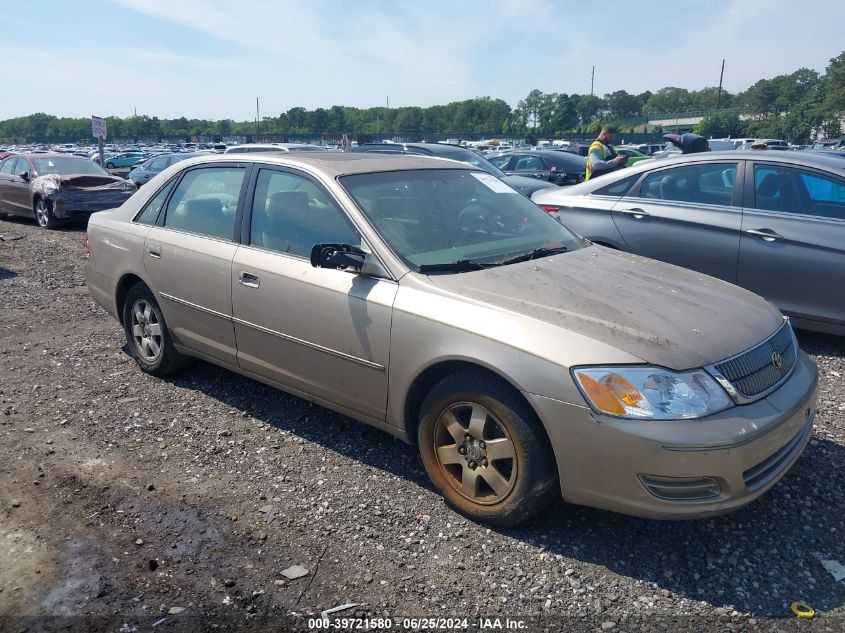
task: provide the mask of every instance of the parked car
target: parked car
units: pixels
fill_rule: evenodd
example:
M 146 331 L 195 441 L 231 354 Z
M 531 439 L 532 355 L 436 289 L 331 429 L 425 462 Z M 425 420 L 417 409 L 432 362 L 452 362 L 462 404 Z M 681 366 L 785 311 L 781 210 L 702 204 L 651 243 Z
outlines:
M 842 150 L 845 146 L 845 140 L 841 139 L 819 139 L 812 144 L 811 149 L 818 150 Z
M 758 149 L 754 146 L 759 146 L 766 145 L 762 149 L 779 150 L 783 151 L 791 149 L 788 143 L 785 141 L 777 139 L 756 139 L 747 141 L 738 146 L 737 149 L 743 150 Z
M 227 154 L 238 153 L 275 153 L 298 152 L 323 152 L 327 150 L 323 147 L 309 144 L 277 143 L 275 144 L 255 144 L 237 145 L 226 148 L 223 153 Z
M 119 209 L 93 215 L 88 226 L 87 285 L 94 299 L 124 326 L 127 347 L 142 371 L 159 377 L 182 369 L 193 355 L 376 426 L 418 446 L 429 477 L 450 504 L 473 519 L 510 526 L 538 513 L 554 498 L 649 517 L 698 517 L 730 511 L 762 495 L 795 463 L 811 436 L 816 406 L 817 368 L 797 345 L 791 327 L 772 304 L 736 286 L 676 267 L 593 245 L 576 236 L 506 184 L 471 165 L 429 157 L 347 153 L 196 157 L 166 169 Z
M 613 149 L 617 154 L 626 156 L 628 159 L 624 166 L 631 166 L 643 160 L 648 160 L 652 157 L 643 153 L 631 146 L 615 146 Z
M 153 177 L 168 167 L 185 159 L 207 154 L 210 152 L 181 152 L 179 153 L 170 153 L 160 154 L 152 157 L 139 164 L 130 171 L 128 177 L 135 185 L 139 187 L 147 182 Z
M 139 151 L 128 151 L 115 154 L 106 158 L 105 167 L 108 169 L 114 169 L 124 167 L 131 167 L 144 160 L 145 154 Z
M 634 148 L 646 155 L 651 156 L 655 153 L 661 151 L 665 148 L 665 144 L 661 143 L 647 143 L 645 144 L 640 144 L 634 145 Z
M 480 169 L 501 180 L 520 193 L 528 197 L 538 190 L 555 185 L 519 175 L 507 175 L 485 157 L 465 148 L 441 143 L 381 143 L 379 144 L 363 144 L 348 151 L 357 152 L 432 156 L 460 161 Z
M 55 229 L 65 220 L 87 216 L 96 211 L 119 206 L 135 192 L 135 185 L 121 178 L 109 175 L 106 171 L 86 158 L 57 153 L 11 155 L 0 163 L 0 216 L 16 215 L 35 219 L 42 228 Z
M 586 168 L 586 159 L 569 151 L 549 150 L 531 150 L 527 151 L 513 151 L 488 157 L 489 161 L 508 175 L 518 175 L 547 181 L 559 186 L 576 184 L 583 181 Z
M 845 334 L 845 302 L 842 298 L 845 285 L 845 162 L 807 152 L 768 152 L 735 150 L 728 152 L 709 152 L 637 165 L 626 171 L 615 172 L 566 190 L 536 193 L 533 200 L 555 215 L 569 228 L 598 243 L 683 266 L 737 284 L 768 298 L 803 328 Z

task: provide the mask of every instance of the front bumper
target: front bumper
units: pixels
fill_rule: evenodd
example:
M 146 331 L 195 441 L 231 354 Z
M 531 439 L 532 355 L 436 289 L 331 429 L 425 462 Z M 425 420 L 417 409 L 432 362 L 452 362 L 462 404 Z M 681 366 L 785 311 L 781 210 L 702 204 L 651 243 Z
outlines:
M 111 191 L 96 195 L 87 194 L 83 192 L 65 191 L 50 197 L 53 204 L 53 214 L 60 219 L 69 219 L 89 216 L 93 213 L 119 207 L 138 189 L 134 188 L 130 189 Z
M 543 421 L 556 455 L 563 498 L 569 502 L 649 518 L 692 518 L 724 513 L 745 505 L 763 494 L 777 482 L 796 461 L 810 439 L 816 410 L 818 375 L 815 363 L 800 351 L 795 370 L 786 382 L 765 398 L 750 404 L 735 407 L 704 419 L 681 421 L 647 421 L 625 420 L 597 414 L 589 408 L 531 394 L 526 395 Z M 676 484 L 675 490 L 709 491 L 707 498 L 664 497 L 656 491 Z

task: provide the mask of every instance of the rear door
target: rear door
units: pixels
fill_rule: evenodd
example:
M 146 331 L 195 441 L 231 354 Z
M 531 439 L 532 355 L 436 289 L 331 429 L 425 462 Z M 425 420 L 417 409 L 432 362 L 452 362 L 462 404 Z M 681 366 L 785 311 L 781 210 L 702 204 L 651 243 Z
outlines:
M 691 269 L 735 283 L 742 217 L 741 208 L 741 188 L 736 187 L 737 178 L 744 166 L 744 161 L 720 161 L 676 166 L 648 172 L 629 192 L 614 205 L 612 212 L 613 220 L 631 252 Z
M 393 280 L 370 277 L 347 271 L 311 267 L 310 249 L 317 243 L 361 243 L 360 235 L 339 204 L 320 183 L 295 169 L 261 168 L 255 177 L 253 204 L 249 204 L 242 245 L 238 250 L 232 266 L 232 295 L 239 364 L 244 369 L 380 422 L 385 418 L 392 306 L 398 286 Z
M 550 180 L 552 173 L 549 165 L 545 162 L 543 158 L 535 154 L 524 153 L 526 154 L 516 154 L 505 172 L 511 175 L 518 175 L 536 178 L 543 180 Z
M 845 177 L 828 172 L 757 161 L 746 175 L 746 206 L 744 210 L 739 255 L 738 284 L 771 300 L 791 316 L 841 325 L 845 323 L 845 205 Z
M 148 233 L 144 250 L 145 270 L 176 342 L 204 356 L 233 365 L 237 362 L 232 310 L 231 263 L 237 249 L 240 209 L 247 180 L 248 168 L 242 164 L 214 163 L 184 170 L 155 225 Z
M 6 158 L 0 165 L 0 212 L 7 213 L 13 213 L 14 211 L 8 198 L 11 190 L 11 186 L 13 169 L 17 161 L 17 157 L 13 156 Z

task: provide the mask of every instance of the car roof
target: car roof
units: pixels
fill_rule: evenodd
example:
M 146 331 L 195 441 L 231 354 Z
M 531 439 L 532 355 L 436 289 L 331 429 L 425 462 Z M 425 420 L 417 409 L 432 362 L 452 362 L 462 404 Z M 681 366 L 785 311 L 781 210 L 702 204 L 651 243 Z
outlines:
M 89 159 L 72 154 L 57 152 L 24 152 L 17 155 L 22 157 L 43 159 L 44 158 L 58 158 L 86 160 L 90 160 Z
M 370 153 L 366 152 L 344 153 L 321 152 L 319 153 L 249 153 L 209 155 L 185 161 L 179 165 L 203 164 L 218 162 L 245 162 L 297 167 L 319 171 L 332 178 L 344 175 L 379 172 L 421 169 L 461 169 L 472 170 L 477 168 L 461 162 L 436 157 L 405 154 L 387 154 L 375 152 Z

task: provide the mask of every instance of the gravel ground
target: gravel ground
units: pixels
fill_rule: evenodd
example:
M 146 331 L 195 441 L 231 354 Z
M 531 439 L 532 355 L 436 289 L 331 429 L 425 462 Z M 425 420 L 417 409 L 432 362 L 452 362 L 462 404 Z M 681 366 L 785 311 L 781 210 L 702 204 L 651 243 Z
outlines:
M 483 617 L 516 619 L 528 630 L 670 631 L 779 630 L 845 631 L 845 582 L 836 582 L 819 560 L 845 560 L 845 338 L 800 333 L 800 342 L 821 368 L 820 406 L 812 442 L 794 469 L 761 500 L 726 517 L 686 522 L 654 522 L 558 503 L 539 520 L 515 530 L 489 530 L 450 511 L 429 485 L 416 451 L 384 433 L 202 362 L 169 381 L 142 375 L 125 351 L 120 327 L 88 297 L 84 282 L 83 228 L 74 226 L 49 233 L 24 220 L 0 222 L 0 590 L 0 630 L 36 630 L 74 626 L 89 630 L 181 630 L 189 625 L 307 630 L 309 617 L 341 604 L 358 603 L 330 617 L 466 617 L 472 631 Z M 798 620 L 789 612 L 792 600 L 805 600 L 818 612 L 815 620 Z M 308 574 L 289 580 L 282 572 L 297 564 Z

